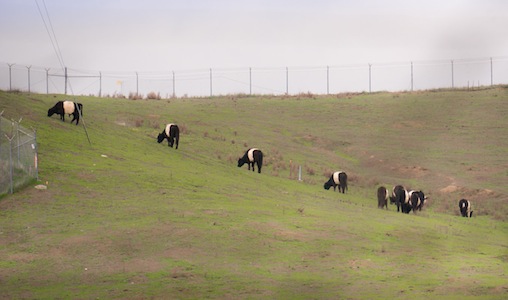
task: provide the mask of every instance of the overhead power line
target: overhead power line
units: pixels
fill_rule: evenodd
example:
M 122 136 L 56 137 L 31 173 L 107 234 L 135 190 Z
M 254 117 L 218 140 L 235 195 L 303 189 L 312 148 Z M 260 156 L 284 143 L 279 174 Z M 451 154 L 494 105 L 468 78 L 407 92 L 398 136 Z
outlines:
M 41 0 L 44 7 L 44 9 L 45 15 L 42 11 L 38 1 L 36 0 L 35 1 L 36 5 L 45 27 L 46 31 L 47 32 L 53 48 L 56 55 L 61 68 L 65 71 L 65 63 L 59 45 L 58 40 L 55 33 L 47 7 L 45 3 L 45 0 Z M 69 86 L 71 90 L 71 93 L 73 93 L 72 87 L 69 81 Z M 48 26 L 49 23 L 49 28 Z
M 61 55 L 61 52 L 56 39 L 56 35 L 55 35 L 49 16 L 44 0 L 43 1 L 46 13 L 46 18 L 44 15 L 37 0 L 34 0 L 38 9 L 40 15 L 53 48 L 59 62 L 61 68 L 63 69 L 65 66 L 63 59 Z M 49 23 L 51 27 L 51 32 L 48 26 L 48 22 Z M 48 21 L 45 20 L 48 19 Z

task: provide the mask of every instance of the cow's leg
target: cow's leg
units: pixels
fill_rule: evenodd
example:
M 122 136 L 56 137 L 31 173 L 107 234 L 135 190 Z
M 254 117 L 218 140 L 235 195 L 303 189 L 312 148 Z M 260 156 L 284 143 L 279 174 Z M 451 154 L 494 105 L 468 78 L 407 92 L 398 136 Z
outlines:
M 71 121 L 71 125 L 74 121 L 78 120 L 76 118 L 76 115 L 74 114 L 72 114 L 73 118 Z M 76 125 L 78 125 L 78 122 L 76 122 Z

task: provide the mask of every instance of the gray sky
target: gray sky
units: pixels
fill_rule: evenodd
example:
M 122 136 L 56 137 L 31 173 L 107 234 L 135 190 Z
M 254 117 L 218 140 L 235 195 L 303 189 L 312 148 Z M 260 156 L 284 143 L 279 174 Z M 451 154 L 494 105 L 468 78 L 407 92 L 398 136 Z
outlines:
M 110 1 L 106 0 L 71 1 L 58 0 L 0 0 L 0 63 L 4 65 L 0 70 L 3 75 L 6 63 L 58 69 L 60 64 L 37 6 L 44 14 L 47 8 L 65 66 L 73 69 L 108 72 L 151 72 L 216 68 L 240 68 L 338 66 L 360 64 L 498 57 L 507 57 L 508 50 L 508 1 L 502 0 L 387 0 L 383 1 L 365 0 L 247 0 L 215 0 L 143 0 Z

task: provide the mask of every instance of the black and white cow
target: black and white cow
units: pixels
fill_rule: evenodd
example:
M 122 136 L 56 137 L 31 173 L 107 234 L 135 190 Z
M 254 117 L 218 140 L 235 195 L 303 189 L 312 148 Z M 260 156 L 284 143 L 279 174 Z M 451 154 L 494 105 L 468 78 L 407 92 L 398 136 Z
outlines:
M 327 182 L 324 183 L 324 189 L 328 190 L 333 186 L 335 192 L 337 185 L 339 188 L 339 192 L 346 193 L 344 192 L 348 189 L 347 182 L 347 175 L 345 172 L 341 171 L 337 171 L 332 174 Z
M 383 209 L 384 206 L 387 210 L 388 204 L 389 193 L 388 191 L 384 186 L 382 186 L 377 189 L 378 208 Z
M 60 115 L 60 119 L 65 122 L 65 114 L 72 115 L 73 117 L 71 124 L 76 120 L 76 125 L 78 125 L 80 117 L 80 114 L 82 117 L 83 113 L 83 105 L 80 103 L 74 103 L 76 102 L 65 100 L 67 101 L 58 101 L 53 107 L 48 110 L 48 117 L 50 117 L 54 114 L 56 114 Z
M 459 202 L 459 207 L 462 217 L 472 217 L 473 213 L 472 208 L 470 201 L 469 201 L 465 199 L 461 199 Z
M 427 198 L 423 192 L 419 191 L 412 190 L 408 192 L 409 200 L 409 204 L 414 213 L 416 213 L 416 210 L 422 211 L 421 210 Z
M 157 142 L 160 143 L 165 139 L 169 140 L 168 141 L 168 145 L 169 147 L 173 147 L 174 143 L 176 145 L 175 149 L 178 149 L 179 141 L 179 127 L 175 124 L 167 124 L 164 130 L 159 134 L 157 138 Z
M 254 171 L 254 164 L 257 164 L 258 169 L 258 173 L 261 173 L 261 170 L 263 162 L 263 155 L 262 151 L 257 148 L 250 148 L 245 152 L 244 156 L 238 159 L 238 167 L 242 167 L 243 165 L 247 163 L 248 165 L 248 170 L 250 170 L 252 165 L 252 171 Z
M 395 185 L 392 191 L 392 195 L 390 197 L 390 203 L 392 204 L 396 204 L 397 206 L 397 210 L 399 213 L 399 211 L 403 213 L 409 213 L 411 209 L 411 205 L 409 203 L 409 197 L 408 193 L 405 188 L 401 185 L 397 185 L 396 187 Z

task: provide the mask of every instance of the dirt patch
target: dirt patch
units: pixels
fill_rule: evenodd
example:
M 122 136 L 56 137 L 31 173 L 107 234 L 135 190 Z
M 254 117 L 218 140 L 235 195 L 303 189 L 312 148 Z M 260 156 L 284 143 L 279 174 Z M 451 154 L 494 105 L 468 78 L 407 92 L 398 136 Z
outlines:
M 369 259 L 365 260 L 352 260 L 348 262 L 348 266 L 352 269 L 357 269 L 370 268 L 374 267 L 374 263 Z
M 413 177 L 420 178 L 428 174 L 428 169 L 425 168 L 420 166 L 403 166 L 395 168 L 395 171 L 403 175 L 404 176 L 409 176 Z
M 460 190 L 458 189 L 460 188 L 455 185 L 450 185 L 446 187 L 441 189 L 440 190 L 441 193 L 452 193 L 458 191 L 456 190 Z
M 76 176 L 80 179 L 86 181 L 96 181 L 96 175 L 89 172 L 79 172 Z
M 44 182 L 44 185 L 46 185 L 46 189 L 36 189 L 34 185 L 28 187 L 16 193 L 11 197 L 7 197 L 0 202 L 0 210 L 10 210 L 19 208 L 25 205 L 40 204 L 48 203 L 53 201 L 55 192 L 52 188 L 51 184 L 47 182 Z

